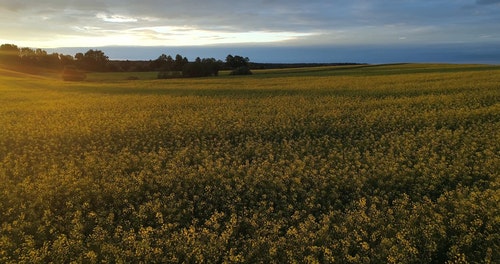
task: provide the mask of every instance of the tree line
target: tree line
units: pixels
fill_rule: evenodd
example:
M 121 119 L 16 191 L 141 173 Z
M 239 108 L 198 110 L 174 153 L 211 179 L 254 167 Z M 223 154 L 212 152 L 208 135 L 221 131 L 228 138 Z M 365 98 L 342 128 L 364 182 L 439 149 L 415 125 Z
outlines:
M 0 63 L 7 67 L 26 70 L 38 68 L 45 68 L 58 70 L 69 69 L 68 71 L 74 73 L 78 71 L 93 72 L 124 72 L 147 71 L 159 71 L 158 78 L 218 76 L 219 70 L 232 70 L 231 74 L 251 74 L 249 66 L 250 61 L 248 57 L 228 55 L 224 61 L 213 58 L 203 58 L 197 57 L 194 61 L 190 62 L 187 58 L 179 54 L 174 56 L 163 54 L 156 59 L 147 61 L 112 61 L 103 51 L 96 49 L 91 49 L 84 53 L 77 53 L 73 56 L 59 53 L 49 53 L 43 49 L 21 48 L 13 44 L 4 44 L 0 46 Z

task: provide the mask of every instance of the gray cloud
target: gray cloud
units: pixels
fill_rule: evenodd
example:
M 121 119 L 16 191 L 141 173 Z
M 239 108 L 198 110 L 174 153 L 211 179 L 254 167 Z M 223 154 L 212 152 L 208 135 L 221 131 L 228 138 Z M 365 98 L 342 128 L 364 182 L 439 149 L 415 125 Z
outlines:
M 500 3 L 500 0 L 477 0 L 475 5 L 471 7 L 471 0 L 447 1 L 443 0 L 431 1 L 367 0 L 320 0 L 316 1 L 282 0 L 260 0 L 252 1 L 216 0 L 201 2 L 197 0 L 144 0 L 140 1 L 124 0 L 87 1 L 69 0 L 49 0 L 45 1 L 29 0 L 21 2 L 17 0 L 0 0 L 1 18 L 0 41 L 40 41 L 57 38 L 85 36 L 115 36 L 125 32 L 136 35 L 146 43 L 147 37 L 158 40 L 166 39 L 166 46 L 176 32 L 161 32 L 155 29 L 162 27 L 171 27 L 187 31 L 194 29 L 213 32 L 213 36 L 200 36 L 200 38 L 218 40 L 226 33 L 259 32 L 291 32 L 303 36 L 290 38 L 287 43 L 298 45 L 302 43 L 313 44 L 362 43 L 437 42 L 461 42 L 500 41 L 500 33 L 496 26 L 500 18 L 500 6 L 491 4 Z

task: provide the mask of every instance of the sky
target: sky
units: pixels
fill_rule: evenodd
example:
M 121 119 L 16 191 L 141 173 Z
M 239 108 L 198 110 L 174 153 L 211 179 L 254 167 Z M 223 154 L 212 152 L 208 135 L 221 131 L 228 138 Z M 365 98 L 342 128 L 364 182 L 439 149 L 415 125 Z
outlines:
M 230 51 L 251 53 L 260 61 L 273 59 L 277 62 L 318 62 L 322 60 L 359 60 L 388 62 L 395 61 L 441 60 L 453 62 L 470 61 L 500 63 L 500 0 L 325 0 L 314 1 L 292 0 L 208 0 L 204 1 L 186 0 L 80 0 L 0 0 L 0 43 L 11 43 L 19 46 L 71 52 L 81 48 L 102 48 L 111 59 L 154 59 L 162 53 L 186 52 L 191 53 L 200 52 L 200 57 L 211 52 L 224 54 Z

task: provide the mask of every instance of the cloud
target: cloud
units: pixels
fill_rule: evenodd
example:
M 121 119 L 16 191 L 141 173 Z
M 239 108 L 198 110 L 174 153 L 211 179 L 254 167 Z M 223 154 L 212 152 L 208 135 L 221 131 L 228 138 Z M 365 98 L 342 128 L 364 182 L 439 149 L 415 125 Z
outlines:
M 131 17 L 124 16 L 120 15 L 108 15 L 103 13 L 99 13 L 96 17 L 106 22 L 118 23 L 137 22 L 138 20 L 138 19 Z
M 215 0 L 203 2 L 196 0 L 143 0 L 139 1 L 125 0 L 88 0 L 84 1 L 52 0 L 41 1 L 37 0 L 3 0 L 0 9 L 1 15 L 0 41 L 31 43 L 40 42 L 38 46 L 61 45 L 74 45 L 86 41 L 103 45 L 111 43 L 116 39 L 115 45 L 123 44 L 124 39 L 138 45 L 172 45 L 179 43 L 197 44 L 240 43 L 244 41 L 278 43 L 293 45 L 333 44 L 378 44 L 399 42 L 453 42 L 494 41 L 500 38 L 497 28 L 497 23 L 500 19 L 500 5 L 492 5 L 500 0 L 477 0 L 473 8 L 463 8 L 472 4 L 469 0 L 448 1 L 444 0 L 429 1 L 361 0 L 346 1 L 338 0 L 319 0 L 315 1 L 291 0 L 257 0 L 253 1 Z M 479 36 L 491 36 L 486 39 Z M 161 28 L 170 30 L 157 30 Z

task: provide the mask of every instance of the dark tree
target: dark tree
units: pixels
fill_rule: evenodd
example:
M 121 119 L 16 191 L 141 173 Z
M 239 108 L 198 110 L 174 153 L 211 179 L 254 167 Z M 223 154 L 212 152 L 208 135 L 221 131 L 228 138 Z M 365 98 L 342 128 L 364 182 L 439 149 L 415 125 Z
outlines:
M 151 67 L 156 70 L 160 70 L 162 68 L 164 59 L 162 59 L 167 57 L 165 56 L 167 55 L 163 54 L 161 55 L 156 59 L 151 62 Z
M 86 54 L 76 53 L 75 57 L 81 66 L 82 67 L 86 70 L 93 71 L 104 71 L 107 69 L 107 65 L 109 61 L 109 57 L 105 55 L 103 51 L 90 49 L 90 50 L 85 53 Z
M 224 63 L 223 62 L 219 60 L 219 61 L 214 58 L 206 58 L 202 59 L 201 63 L 204 64 L 206 69 L 207 69 L 209 77 L 210 76 L 218 76 L 218 73 L 221 68 L 223 68 L 220 66 Z
M 84 54 L 82 53 L 76 53 L 75 55 L 75 59 L 79 61 L 82 61 L 84 58 Z
M 244 57 L 236 55 L 237 56 L 232 56 L 230 53 L 226 58 L 226 66 L 232 69 L 230 75 L 248 75 L 252 74 L 249 67 L 249 63 L 250 61 L 248 57 Z
M 185 64 L 183 68 L 183 72 L 182 73 L 184 77 L 198 77 L 217 76 L 220 68 L 219 65 L 216 60 L 212 58 L 208 59 L 200 59 L 198 56 L 194 62 Z
M 174 62 L 173 58 L 169 55 L 162 54 L 155 60 L 151 63 L 151 67 L 156 70 L 163 71 L 170 71 L 172 70 L 174 66 Z
M 184 66 L 185 65 L 189 62 L 187 58 L 185 57 L 183 57 L 179 54 L 177 54 L 175 58 L 174 65 L 173 69 L 171 70 L 178 71 L 182 71 Z
M 19 56 L 22 64 L 25 65 L 32 65 L 36 64 L 36 54 L 35 50 L 25 47 L 19 50 Z
M 60 55 L 57 53 L 51 53 L 53 54 L 48 54 L 41 56 L 40 57 L 38 62 L 41 67 L 56 69 L 61 69 L 62 63 L 61 65 Z
M 60 62 L 63 67 L 66 66 L 70 65 L 74 65 L 74 60 L 73 56 L 69 55 L 60 54 L 59 56 Z
M 166 58 L 166 69 L 168 70 L 172 70 L 174 66 L 174 58 L 173 60 L 172 56 L 168 55 Z
M 10 44 L 2 44 L 0 47 L 0 63 L 3 63 L 8 65 L 15 64 L 19 63 L 20 59 L 20 50 L 16 45 Z
M 182 76 L 187 77 L 202 77 L 203 75 L 203 64 L 202 66 L 201 62 L 190 62 L 192 63 L 185 64 L 183 67 L 182 72 Z
M 248 66 L 249 62 L 250 61 L 248 57 L 244 57 L 236 55 L 237 56 L 232 56 L 230 53 L 226 58 L 226 65 L 230 68 L 235 69 L 239 67 L 246 66 Z

